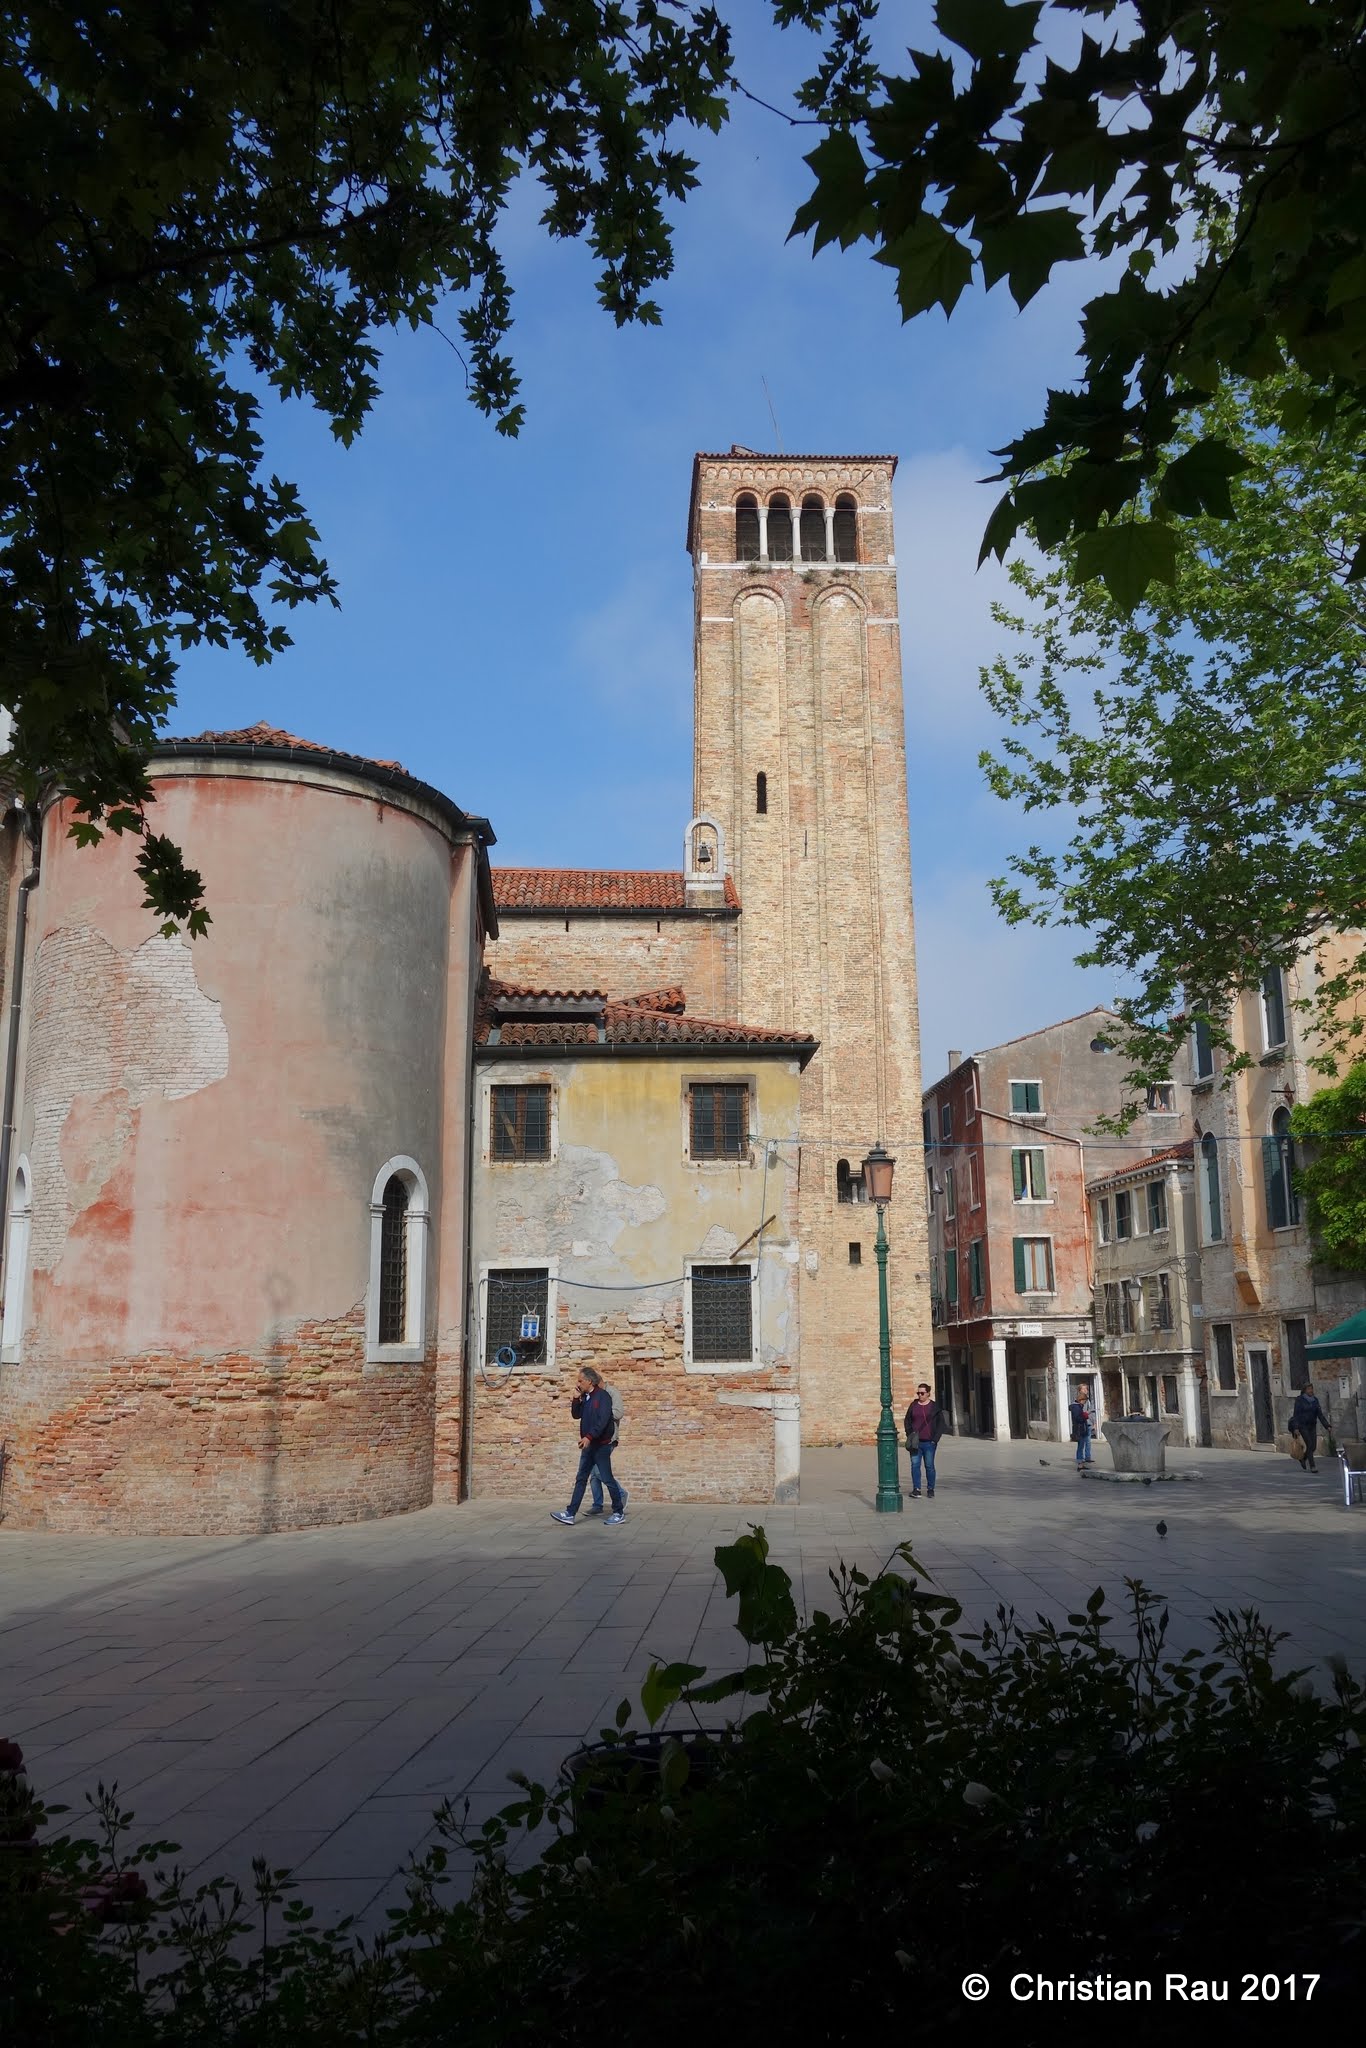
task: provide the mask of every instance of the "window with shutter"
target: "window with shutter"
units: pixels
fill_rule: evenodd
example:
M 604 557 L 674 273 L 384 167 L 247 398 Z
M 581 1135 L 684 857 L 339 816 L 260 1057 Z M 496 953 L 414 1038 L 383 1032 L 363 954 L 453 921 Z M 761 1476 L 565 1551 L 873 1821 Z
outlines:
M 1286 1012 L 1283 974 L 1279 968 L 1271 968 L 1264 975 L 1262 985 L 1262 1003 L 1265 1049 L 1269 1051 L 1284 1046 L 1286 1039 Z
M 1120 1313 L 1119 1288 L 1117 1283 L 1110 1282 L 1104 1285 L 1104 1324 L 1107 1335 L 1120 1335 Z
M 1013 1244 L 1016 1287 L 1020 1293 L 1052 1292 L 1054 1287 L 1051 1238 L 1015 1238 Z
M 1128 1240 L 1132 1235 L 1132 1196 L 1129 1190 L 1117 1190 L 1114 1198 L 1115 1232 L 1117 1241 Z
M 1015 1201 L 1047 1199 L 1045 1153 L 1042 1148 L 1013 1148 L 1012 1153 L 1012 1170 Z
M 1154 1181 L 1148 1184 L 1147 1194 L 1149 1231 L 1154 1232 L 1167 1229 L 1167 1204 L 1165 1184 L 1160 1181 Z
M 1212 1330 L 1215 1352 L 1218 1390 L 1225 1392 L 1236 1390 L 1236 1370 L 1233 1334 L 1231 1324 L 1215 1324 Z
M 975 1300 L 981 1300 L 985 1295 L 984 1276 L 984 1250 L 983 1241 L 979 1239 L 972 1242 L 969 1249 L 970 1296 Z
M 1035 1080 L 1011 1080 L 1010 1085 L 1011 1111 L 1016 1116 L 1036 1116 L 1042 1114 L 1041 1099 L 1041 1081 Z
M 1110 1202 L 1108 1197 L 1102 1196 L 1097 1203 L 1098 1242 L 1102 1244 L 1110 1243 L 1112 1235 Z
M 948 1305 L 956 1308 L 958 1300 L 958 1254 L 956 1249 L 950 1248 L 945 1251 L 945 1294 Z
M 1204 1242 L 1212 1243 L 1222 1240 L 1222 1210 L 1218 1146 L 1212 1133 L 1206 1133 L 1201 1142 L 1202 1219 L 1204 1227 Z

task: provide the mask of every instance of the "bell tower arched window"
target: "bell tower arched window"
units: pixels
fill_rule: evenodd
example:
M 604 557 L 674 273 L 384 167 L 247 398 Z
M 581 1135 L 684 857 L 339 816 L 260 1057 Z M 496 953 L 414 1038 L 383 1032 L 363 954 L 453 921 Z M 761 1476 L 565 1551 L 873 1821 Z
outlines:
M 793 549 L 791 507 L 790 499 L 784 494 L 777 494 L 769 501 L 767 521 L 769 560 L 789 562 L 793 559 Z
M 740 561 L 757 561 L 760 557 L 760 526 L 757 500 L 753 494 L 745 493 L 736 502 L 736 559 Z
M 857 508 L 855 499 L 849 494 L 841 494 L 835 501 L 833 524 L 834 558 L 838 562 L 852 563 L 858 560 L 857 533 Z
M 822 500 L 813 493 L 803 498 L 800 516 L 800 533 L 801 559 L 805 562 L 823 562 L 826 558 L 825 514 Z

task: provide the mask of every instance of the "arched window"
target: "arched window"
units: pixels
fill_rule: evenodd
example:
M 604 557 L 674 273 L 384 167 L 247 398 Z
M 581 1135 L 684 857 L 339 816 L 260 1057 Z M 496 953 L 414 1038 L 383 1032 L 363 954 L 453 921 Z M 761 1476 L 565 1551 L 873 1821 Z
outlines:
M 857 537 L 857 508 L 855 499 L 850 494 L 841 494 L 835 501 L 833 526 L 834 554 L 836 562 L 856 562 L 858 558 Z
M 736 559 L 742 561 L 757 561 L 760 556 L 760 533 L 757 497 L 747 492 L 736 501 Z
M 22 1337 L 24 1304 L 27 1285 L 31 1216 L 31 1182 L 27 1159 L 21 1157 L 17 1164 L 9 1204 L 3 1275 L 3 1320 L 0 1324 L 0 1350 L 11 1360 L 18 1357 Z
M 837 1163 L 837 1203 L 862 1203 L 866 1198 L 866 1189 L 862 1169 L 851 1170 L 848 1159 L 840 1159 Z
M 1300 1217 L 1298 1197 L 1294 1187 L 1295 1156 L 1289 1108 L 1276 1109 L 1272 1118 L 1270 1134 L 1263 1140 L 1263 1162 L 1268 1224 L 1273 1229 L 1285 1228 L 1298 1224 Z
M 398 1155 L 381 1168 L 372 1188 L 371 1213 L 370 1278 L 366 1301 L 366 1357 L 371 1362 L 422 1362 L 426 1352 L 426 1250 L 428 1203 L 426 1180 L 414 1159 Z
M 809 494 L 803 498 L 800 516 L 800 535 L 801 559 L 805 562 L 823 562 L 826 558 L 825 513 L 822 500 L 814 494 Z
M 767 777 L 765 771 L 759 771 L 756 776 L 756 814 L 766 815 L 768 807 Z
M 1213 1243 L 1222 1239 L 1222 1210 L 1218 1150 L 1214 1135 L 1206 1132 L 1201 1141 L 1201 1206 L 1204 1242 Z
M 777 494 L 769 501 L 767 525 L 769 559 L 773 561 L 792 561 L 793 555 L 791 509 L 790 499 L 784 494 Z

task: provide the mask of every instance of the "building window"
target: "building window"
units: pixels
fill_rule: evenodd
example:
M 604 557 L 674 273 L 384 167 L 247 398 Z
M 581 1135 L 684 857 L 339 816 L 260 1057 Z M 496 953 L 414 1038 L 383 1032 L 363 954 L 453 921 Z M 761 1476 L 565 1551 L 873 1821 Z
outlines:
M 768 548 L 769 560 L 776 562 L 791 562 L 793 555 L 793 544 L 790 500 L 785 494 L 778 494 L 769 501 L 767 523 Z
M 858 558 L 857 535 L 857 508 L 855 499 L 847 494 L 842 494 L 835 500 L 833 531 L 835 561 L 845 563 L 856 562 Z
M 1263 976 L 1261 992 L 1264 1049 L 1270 1051 L 1284 1046 L 1286 1041 L 1286 1009 L 1283 973 L 1279 967 L 1272 967 Z
M 1172 1312 L 1169 1276 L 1165 1272 L 1147 1276 L 1143 1282 L 1144 1302 L 1144 1312 L 1147 1328 L 1155 1330 L 1170 1330 L 1172 1326 Z
M 934 1216 L 936 1205 L 936 1192 L 933 1171 L 927 1167 L 926 1175 L 927 1213 L 930 1217 Z M 847 1171 L 847 1162 L 844 1163 Z
M 958 1254 L 956 1248 L 948 1248 L 945 1252 L 945 1297 L 950 1308 L 956 1308 L 958 1303 Z
M 1180 1410 L 1177 1375 L 1173 1374 L 1163 1374 L 1159 1381 L 1163 1414 L 1172 1416 L 1179 1415 Z
M 1214 1135 L 1207 1132 L 1201 1140 L 1201 1202 L 1203 1237 L 1205 1244 L 1222 1240 L 1222 1211 L 1218 1147 Z
M 861 1257 L 862 1247 L 860 1241 L 850 1241 L 848 1245 L 849 1265 L 854 1266 L 861 1266 L 862 1261 Z
M 950 1102 L 944 1102 L 940 1107 L 940 1128 L 941 1142 L 948 1143 L 952 1142 L 952 1106 Z
M 691 1264 L 688 1270 L 687 1309 L 687 1362 L 696 1365 L 751 1365 L 755 1359 L 753 1311 L 754 1265 L 740 1263 L 723 1265 Z
M 980 1206 L 980 1194 L 978 1184 L 977 1162 L 975 1154 L 970 1152 L 965 1156 L 964 1164 L 966 1191 L 969 1209 L 974 1209 Z
M 767 815 L 768 803 L 767 779 L 765 771 L 759 771 L 756 776 L 756 815 Z
M 1143 1398 L 1141 1382 L 1137 1375 L 1129 1374 L 1127 1380 L 1130 1415 L 1137 1416 L 1143 1413 Z
M 1140 1327 L 1141 1286 L 1137 1280 L 1127 1279 L 1120 1284 L 1121 1334 L 1136 1334 Z
M 975 1065 L 968 1065 L 965 1088 L 966 1102 L 966 1114 L 969 1120 L 977 1117 L 979 1106 L 977 1072 Z
M 1115 1233 L 1117 1241 L 1129 1240 L 1133 1234 L 1133 1211 L 1131 1190 L 1117 1190 L 1114 1197 L 1115 1219 Z
M 1014 1201 L 1041 1201 L 1047 1199 L 1045 1153 L 1043 1148 L 1014 1148 L 1011 1153 Z
M 1212 1330 L 1215 1352 L 1217 1386 L 1220 1391 L 1227 1392 L 1236 1391 L 1236 1368 L 1232 1327 L 1228 1324 L 1214 1324 Z
M 945 1201 L 945 1220 L 953 1220 L 956 1216 L 956 1175 L 954 1166 L 945 1166 L 943 1178 Z
M 1273 1229 L 1287 1228 L 1300 1223 L 1299 1199 L 1294 1187 L 1294 1143 L 1291 1134 L 1291 1117 L 1288 1108 L 1277 1108 L 1273 1116 L 1270 1135 L 1263 1140 L 1263 1162 L 1268 1225 Z
M 1203 1017 L 1197 1017 L 1194 1022 L 1192 1041 L 1193 1072 L 1197 1081 L 1209 1078 L 1214 1074 L 1214 1051 L 1208 1021 Z
M 1148 1227 L 1151 1233 L 1166 1230 L 1168 1223 L 1166 1187 L 1161 1180 L 1148 1183 L 1147 1193 Z
M 414 1159 L 398 1155 L 381 1168 L 372 1186 L 369 1282 L 366 1298 L 366 1357 L 368 1362 L 417 1363 L 425 1357 L 428 1196 L 425 1178 Z
M 493 1160 L 503 1162 L 545 1161 L 551 1157 L 551 1092 L 549 1084 L 516 1084 L 491 1087 L 490 1153 Z
M 932 1111 L 928 1108 L 922 1108 L 922 1133 L 924 1148 L 927 1153 L 933 1149 L 935 1143 L 933 1118 Z
M 1011 1080 L 1010 1087 L 1011 1113 L 1017 1116 L 1037 1116 L 1042 1114 L 1041 1099 L 1041 1082 L 1037 1080 Z
M 554 1336 L 550 1297 L 551 1275 L 548 1267 L 494 1266 L 485 1272 L 484 1331 L 482 1354 L 485 1364 L 510 1365 L 509 1352 L 519 1366 L 547 1364 Z
M 11 1189 L 7 1221 L 3 1276 L 3 1320 L 0 1324 L 0 1349 L 7 1360 L 17 1360 L 21 1352 L 25 1298 L 27 1288 L 31 1226 L 31 1176 L 28 1160 L 22 1156 L 17 1163 Z
M 1287 1319 L 1284 1324 L 1288 1378 L 1291 1389 L 1298 1392 L 1309 1380 L 1310 1376 L 1307 1355 L 1307 1326 L 1304 1319 Z
M 985 1295 L 984 1250 L 984 1240 L 978 1239 L 971 1242 L 969 1249 L 969 1269 L 970 1295 L 974 1301 L 981 1301 Z
M 736 559 L 742 561 L 757 561 L 760 557 L 760 526 L 757 500 L 753 494 L 743 494 L 736 502 Z
M 749 1089 L 746 1083 L 708 1083 L 692 1083 L 689 1088 L 690 1156 L 693 1160 L 746 1158 L 749 1150 Z
M 939 1283 L 939 1260 L 937 1254 L 930 1257 L 930 1276 L 932 1323 L 936 1326 L 942 1325 L 944 1318 L 944 1305 Z
M 1047 1379 L 1040 1375 L 1029 1375 L 1026 1380 L 1027 1402 L 1027 1420 L 1031 1423 L 1046 1423 L 1048 1419 Z
M 1120 1304 L 1118 1283 L 1108 1281 L 1104 1286 L 1103 1294 L 1104 1306 L 1104 1328 L 1107 1335 L 1116 1336 L 1120 1334 Z
M 801 560 L 810 563 L 826 561 L 826 540 L 824 504 L 818 496 L 808 495 L 803 498 L 800 515 L 800 534 Z
M 1015 1287 L 1018 1293 L 1052 1292 L 1054 1287 L 1052 1240 L 1046 1237 L 1013 1239 Z
M 1151 1114 L 1170 1115 L 1177 1114 L 1175 1083 L 1168 1082 L 1150 1085 L 1147 1090 L 1147 1109 Z
M 1112 1227 L 1110 1201 L 1108 1196 L 1101 1196 L 1097 1203 L 1097 1242 L 1103 1245 L 1112 1241 Z
M 863 1203 L 867 1197 L 866 1184 L 861 1170 L 851 1170 L 848 1159 L 840 1159 L 837 1163 L 836 1188 L 838 1204 Z

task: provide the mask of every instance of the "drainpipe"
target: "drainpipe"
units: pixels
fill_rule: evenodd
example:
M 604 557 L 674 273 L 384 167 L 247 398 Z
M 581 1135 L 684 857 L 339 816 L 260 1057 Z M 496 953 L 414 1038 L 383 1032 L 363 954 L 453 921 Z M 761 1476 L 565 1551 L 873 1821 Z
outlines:
M 15 1123 L 18 1053 L 23 991 L 28 909 L 31 895 L 40 878 L 41 850 L 41 823 L 20 805 L 15 805 L 25 822 L 32 850 L 32 862 L 28 873 L 20 884 L 15 924 L 11 976 L 11 995 L 4 1085 L 3 1108 L 0 1112 L 0 1247 L 5 1247 L 10 1187 L 10 1171 Z M 7 1285 L 9 1276 L 5 1271 L 4 1280 Z

